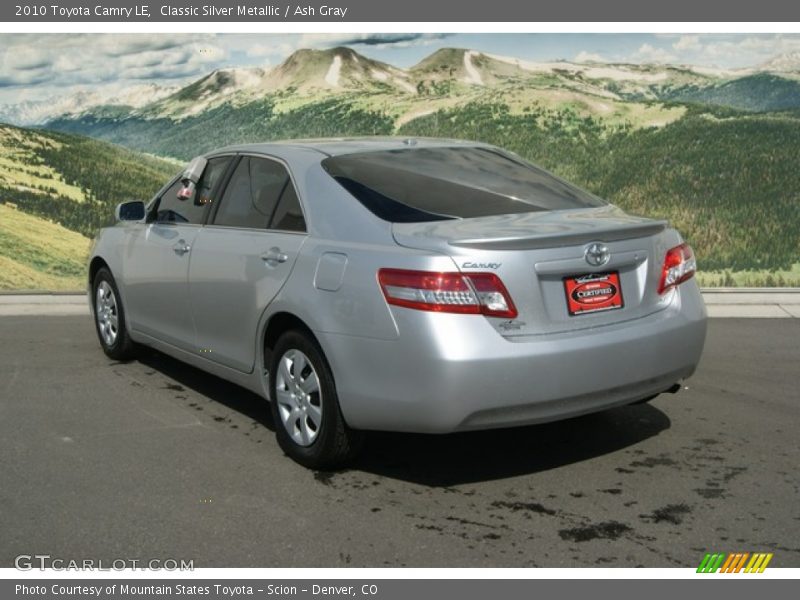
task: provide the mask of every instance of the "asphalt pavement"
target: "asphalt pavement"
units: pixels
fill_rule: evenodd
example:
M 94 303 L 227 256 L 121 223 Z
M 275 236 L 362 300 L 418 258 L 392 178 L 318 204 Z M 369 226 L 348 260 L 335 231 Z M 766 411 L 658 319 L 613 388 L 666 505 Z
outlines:
M 153 351 L 130 363 L 112 362 L 101 353 L 89 316 L 0 316 L 0 566 L 11 566 L 19 554 L 47 554 L 69 560 L 193 559 L 195 567 L 487 566 L 614 566 L 695 567 L 706 552 L 774 551 L 771 567 L 800 567 L 800 401 L 797 384 L 800 361 L 800 321 L 796 319 L 712 319 L 701 368 L 680 393 L 660 397 L 650 404 L 627 407 L 557 423 L 516 429 L 443 436 L 371 434 L 361 460 L 347 470 L 331 473 L 311 472 L 291 462 L 277 447 L 266 402 L 251 393 Z

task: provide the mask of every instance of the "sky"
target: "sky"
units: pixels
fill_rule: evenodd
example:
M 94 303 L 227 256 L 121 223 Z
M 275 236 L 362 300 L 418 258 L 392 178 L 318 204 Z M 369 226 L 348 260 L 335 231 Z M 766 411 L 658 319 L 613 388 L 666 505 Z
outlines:
M 134 85 L 152 83 L 165 86 L 184 85 L 218 68 L 238 66 L 273 67 L 299 48 L 328 48 L 339 45 L 346 45 L 367 56 L 401 67 L 409 67 L 440 47 L 460 47 L 531 60 L 559 60 L 683 64 L 708 67 L 735 68 L 755 66 L 781 54 L 800 51 L 800 34 L 549 34 L 545 33 L 431 34 L 138 34 L 0 34 L 0 104 L 13 104 L 50 98 L 79 91 L 92 91 L 112 95 Z

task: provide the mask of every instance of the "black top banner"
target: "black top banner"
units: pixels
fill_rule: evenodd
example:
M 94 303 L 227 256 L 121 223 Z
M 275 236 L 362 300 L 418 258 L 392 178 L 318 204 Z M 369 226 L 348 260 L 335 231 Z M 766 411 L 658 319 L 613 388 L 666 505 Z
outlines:
M 253 0 L 176 0 L 172 2 L 140 0 L 39 0 L 28 2 L 19 1 L 0 5 L 1 21 L 20 22 L 362 22 L 793 22 L 800 21 L 800 3 L 783 0 L 760 0 L 756 2 L 740 0 L 672 0 L 668 2 L 644 2 L 640 0 L 569 0 L 557 2 L 548 1 L 492 0 L 405 0 L 392 2 L 373 0 L 330 0 L 326 2 L 281 3 Z

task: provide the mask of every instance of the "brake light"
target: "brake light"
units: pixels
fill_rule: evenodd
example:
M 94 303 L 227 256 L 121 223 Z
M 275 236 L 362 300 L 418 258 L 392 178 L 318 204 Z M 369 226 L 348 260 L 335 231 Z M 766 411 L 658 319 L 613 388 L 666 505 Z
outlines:
M 670 289 L 693 277 L 696 271 L 696 260 L 692 249 L 688 244 L 684 243 L 667 251 L 662 268 L 662 272 L 658 290 L 658 294 L 663 294 Z
M 494 317 L 515 318 L 518 314 L 507 290 L 497 275 L 490 273 L 435 272 L 395 269 L 379 269 L 378 280 L 384 295 L 389 304 L 420 310 L 468 314 L 481 314 Z

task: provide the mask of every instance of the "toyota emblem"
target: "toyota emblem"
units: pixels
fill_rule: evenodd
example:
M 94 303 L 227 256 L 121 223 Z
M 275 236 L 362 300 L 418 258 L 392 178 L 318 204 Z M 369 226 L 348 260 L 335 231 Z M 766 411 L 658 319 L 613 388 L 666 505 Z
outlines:
M 595 267 L 604 265 L 610 260 L 610 251 L 606 245 L 598 242 L 590 243 L 585 249 L 585 253 L 584 254 L 586 262 L 590 265 Z

